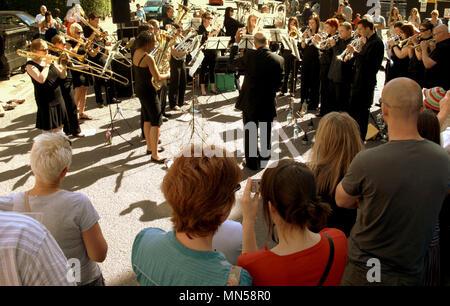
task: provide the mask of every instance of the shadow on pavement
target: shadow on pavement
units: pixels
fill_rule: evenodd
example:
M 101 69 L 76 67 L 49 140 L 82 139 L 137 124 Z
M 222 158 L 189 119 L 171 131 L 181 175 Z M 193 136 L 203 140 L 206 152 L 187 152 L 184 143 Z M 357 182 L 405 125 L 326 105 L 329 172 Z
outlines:
M 145 200 L 134 203 L 130 204 L 128 208 L 120 212 L 120 216 L 122 216 L 131 213 L 135 209 L 139 208 L 142 210 L 142 214 L 138 221 L 145 222 L 161 219 L 164 218 L 171 217 L 172 211 L 170 207 L 167 202 L 163 202 L 163 203 L 159 205 L 153 201 Z

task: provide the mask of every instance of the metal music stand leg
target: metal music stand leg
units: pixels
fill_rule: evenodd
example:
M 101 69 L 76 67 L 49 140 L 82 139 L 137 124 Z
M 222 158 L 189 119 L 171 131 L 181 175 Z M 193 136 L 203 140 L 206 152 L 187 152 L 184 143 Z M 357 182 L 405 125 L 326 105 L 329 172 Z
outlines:
M 116 110 L 114 116 L 112 115 L 111 104 L 108 105 L 110 114 L 110 124 L 108 130 L 110 130 L 110 137 L 111 141 L 110 144 L 112 144 L 113 131 L 114 132 L 129 144 L 132 146 L 133 146 L 133 144 L 122 136 L 117 130 L 114 125 L 114 121 L 115 121 L 117 115 L 123 119 L 124 119 L 127 124 L 130 128 L 131 130 L 131 127 L 128 122 L 124 117 L 121 109 L 119 105 L 119 103 L 115 103 L 116 105 Z

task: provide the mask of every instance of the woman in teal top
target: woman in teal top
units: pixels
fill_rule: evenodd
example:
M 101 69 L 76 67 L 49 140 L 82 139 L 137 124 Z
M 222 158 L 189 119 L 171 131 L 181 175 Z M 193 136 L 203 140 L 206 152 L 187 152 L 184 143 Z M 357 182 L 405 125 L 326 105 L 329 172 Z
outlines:
M 134 242 L 132 252 L 132 266 L 140 285 L 185 286 L 224 286 L 229 284 L 231 265 L 222 253 L 215 251 L 212 245 L 213 236 L 219 227 L 228 217 L 235 200 L 235 192 L 240 188 L 241 172 L 234 158 L 217 156 L 231 156 L 224 150 L 212 147 L 215 152 L 221 154 L 205 154 L 205 149 L 192 147 L 176 159 L 166 174 L 161 187 L 164 195 L 172 210 L 173 231 L 168 232 L 155 228 L 146 228 L 138 234 Z M 240 269 L 239 282 L 234 283 L 248 286 L 252 284 L 252 279 L 246 270 Z

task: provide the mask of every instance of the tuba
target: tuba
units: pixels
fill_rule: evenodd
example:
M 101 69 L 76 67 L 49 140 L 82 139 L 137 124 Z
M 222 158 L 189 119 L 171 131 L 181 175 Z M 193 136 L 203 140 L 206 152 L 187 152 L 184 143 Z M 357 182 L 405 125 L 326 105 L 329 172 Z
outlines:
M 157 49 L 154 54 L 156 65 L 158 69 L 161 74 L 166 74 L 170 72 L 170 66 L 171 48 L 174 43 L 173 35 L 166 33 L 159 33 L 159 45 Z M 152 78 L 152 84 L 157 91 L 161 89 L 165 81 L 158 81 Z
M 182 5 L 184 4 L 179 3 L 178 6 L 179 6 L 177 11 L 177 15 L 175 19 L 174 23 L 178 25 L 182 28 L 181 21 L 182 23 L 182 21 L 190 11 L 191 9 L 186 6 Z

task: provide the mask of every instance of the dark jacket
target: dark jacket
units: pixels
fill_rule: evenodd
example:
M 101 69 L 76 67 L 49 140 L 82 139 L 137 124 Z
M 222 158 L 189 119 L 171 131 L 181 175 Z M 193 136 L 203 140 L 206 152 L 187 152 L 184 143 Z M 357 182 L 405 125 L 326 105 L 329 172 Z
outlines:
M 282 83 L 284 63 L 284 59 L 280 56 L 272 52 L 267 47 L 263 47 L 256 50 L 248 50 L 242 58 L 237 59 L 237 65 L 241 67 L 245 72 L 245 76 L 241 91 L 236 104 L 236 108 L 244 112 L 244 115 L 253 120 L 264 121 L 273 121 L 273 118 L 276 117 L 276 107 L 275 100 L 276 94 Z M 233 46 L 231 53 L 236 54 L 238 50 L 238 46 Z
M 355 74 L 354 78 L 353 87 L 361 89 L 366 88 L 370 88 L 375 87 L 376 83 L 376 77 L 377 73 L 381 67 L 382 61 L 384 57 L 384 45 L 382 41 L 375 32 L 367 41 L 365 45 L 362 48 L 360 53 L 355 53 Z
M 226 20 L 225 18 L 224 24 L 226 32 L 226 36 L 230 36 L 231 38 L 231 39 L 230 43 L 234 43 L 235 39 L 236 32 L 237 32 L 239 28 L 245 27 L 245 25 L 240 23 L 235 19 L 231 18 L 227 18 Z

